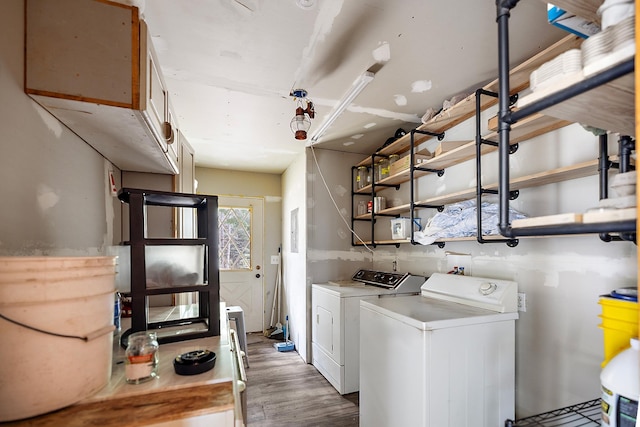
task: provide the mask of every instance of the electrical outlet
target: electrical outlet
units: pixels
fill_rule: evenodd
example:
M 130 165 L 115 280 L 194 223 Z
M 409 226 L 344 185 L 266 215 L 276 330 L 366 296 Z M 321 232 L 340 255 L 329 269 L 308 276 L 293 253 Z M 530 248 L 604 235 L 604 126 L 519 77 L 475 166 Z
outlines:
M 526 294 L 524 293 L 518 293 L 517 300 L 517 308 L 519 312 L 526 312 Z
M 275 265 L 279 264 L 279 256 L 277 255 L 272 255 L 271 258 L 271 263 L 272 265 L 276 264 Z

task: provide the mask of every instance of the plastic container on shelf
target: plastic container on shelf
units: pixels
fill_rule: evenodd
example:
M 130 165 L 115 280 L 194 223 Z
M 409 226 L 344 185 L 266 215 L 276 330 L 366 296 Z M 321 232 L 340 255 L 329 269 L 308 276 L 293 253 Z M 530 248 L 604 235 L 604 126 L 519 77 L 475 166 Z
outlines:
M 604 359 L 601 365 L 603 367 L 615 356 L 621 351 L 628 347 L 629 339 L 638 336 L 638 303 L 631 298 L 625 297 L 622 290 L 617 290 L 608 295 L 600 296 L 599 303 L 603 309 L 600 318 L 602 322 L 599 326 L 603 331 L 604 355 Z
M 602 426 L 611 427 L 619 427 L 636 426 L 638 411 L 638 402 L 640 393 L 639 344 L 637 338 L 632 338 L 630 342 L 631 346 L 614 357 L 602 371 L 600 377 L 602 389 L 601 401 L 602 415 Z
M 0 334 L 2 341 L 0 354 L 0 422 L 17 420 L 39 415 L 71 405 L 91 395 L 105 386 L 111 377 L 116 257 L 0 257 L 0 312 L 4 318 L 0 320 Z
M 411 218 L 401 217 L 399 218 L 391 219 L 391 225 L 392 239 L 397 240 L 405 240 L 410 238 L 411 234 Z M 421 218 L 414 218 L 414 231 L 421 231 Z

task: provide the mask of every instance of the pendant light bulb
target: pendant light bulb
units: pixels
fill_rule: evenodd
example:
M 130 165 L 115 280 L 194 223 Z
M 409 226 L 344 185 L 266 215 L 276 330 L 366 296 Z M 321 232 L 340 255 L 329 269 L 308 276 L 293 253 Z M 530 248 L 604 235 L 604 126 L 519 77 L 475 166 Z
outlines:
M 298 107 L 296 110 L 296 114 L 291 121 L 290 126 L 293 133 L 294 133 L 295 139 L 300 140 L 305 140 L 307 137 L 307 132 L 309 129 L 311 124 L 310 119 L 306 116 L 304 111 L 302 107 Z

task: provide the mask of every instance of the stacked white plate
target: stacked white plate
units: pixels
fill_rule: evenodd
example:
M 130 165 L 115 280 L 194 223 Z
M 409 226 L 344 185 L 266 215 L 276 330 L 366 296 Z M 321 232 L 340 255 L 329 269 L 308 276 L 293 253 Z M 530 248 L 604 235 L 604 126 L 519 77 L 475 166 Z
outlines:
M 581 47 L 583 64 L 586 67 L 606 57 L 612 49 L 612 38 L 610 35 L 612 30 L 608 28 L 595 35 L 590 37 L 583 42 Z
M 635 39 L 635 14 L 624 19 L 612 27 L 612 36 L 613 40 L 612 45 L 612 49 L 615 51 L 622 49 L 629 45 L 634 43 Z
M 635 15 L 631 15 L 584 41 L 581 47 L 583 59 L 584 69 L 583 70 L 585 77 L 595 74 L 605 69 L 631 58 L 635 55 Z
M 582 71 L 582 55 L 580 49 L 571 49 L 551 60 L 545 63 L 537 69 L 532 72 L 530 76 L 530 85 L 532 92 L 551 85 L 555 82 L 562 79 L 567 76 Z
M 611 182 L 611 187 L 615 194 L 615 197 L 599 200 L 599 208 L 610 208 L 621 209 L 635 207 L 636 205 L 636 171 L 629 172 L 615 174 Z
M 615 192 L 619 196 L 626 196 L 635 195 L 636 191 L 636 171 L 630 171 L 632 172 L 619 173 L 614 176 L 612 180 L 611 186 Z

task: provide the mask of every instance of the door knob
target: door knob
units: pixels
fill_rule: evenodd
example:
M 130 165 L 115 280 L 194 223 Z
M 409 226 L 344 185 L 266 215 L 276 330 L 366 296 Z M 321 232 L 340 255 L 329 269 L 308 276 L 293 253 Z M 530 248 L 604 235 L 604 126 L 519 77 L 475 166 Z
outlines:
M 261 276 L 259 273 L 255 275 L 256 278 L 260 278 Z

